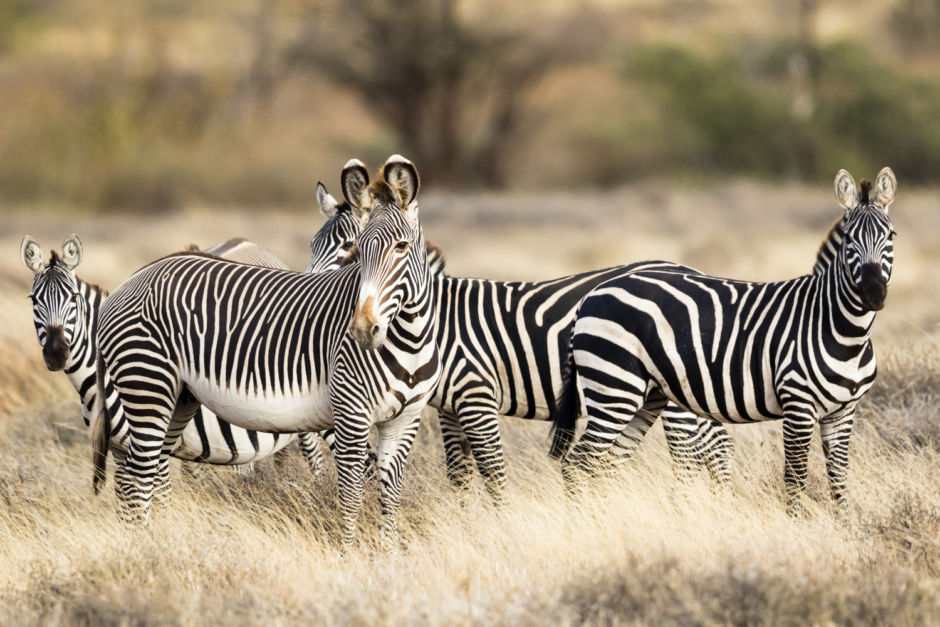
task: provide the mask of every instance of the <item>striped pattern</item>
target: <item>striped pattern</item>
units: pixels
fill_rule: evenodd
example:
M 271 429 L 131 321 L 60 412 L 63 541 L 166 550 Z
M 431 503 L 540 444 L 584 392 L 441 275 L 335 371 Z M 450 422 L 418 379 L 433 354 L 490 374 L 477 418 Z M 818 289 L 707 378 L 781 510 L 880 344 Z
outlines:
M 225 407 L 226 419 L 245 428 L 282 432 L 318 431 L 334 425 L 344 547 L 352 543 L 362 496 L 362 475 L 369 431 L 374 424 L 379 430 L 378 459 L 384 542 L 391 543 L 395 538 L 404 463 L 417 431 L 420 414 L 439 378 L 440 364 L 433 333 L 434 305 L 422 230 L 417 215 L 418 174 L 411 163 L 395 155 L 383 167 L 381 177 L 372 184 L 363 165 L 353 159 L 343 171 L 344 194 L 352 209 L 369 217 L 358 239 L 361 263 L 314 275 L 241 265 L 198 254 L 181 254 L 159 260 L 135 273 L 114 292 L 102 308 L 99 338 L 101 381 L 111 380 L 120 395 L 131 430 L 127 458 L 115 483 L 128 520 L 147 520 L 156 469 L 190 419 L 198 401 L 215 410 Z M 107 438 L 97 439 L 97 468 L 101 470 Z
M 52 252 L 49 262 L 37 266 L 30 295 L 33 305 L 34 320 L 40 345 L 49 353 L 50 336 L 63 339 L 63 347 L 53 370 L 63 370 L 81 398 L 82 415 L 86 426 L 90 425 L 97 394 L 95 363 L 96 352 L 94 338 L 97 332 L 99 311 L 108 294 L 102 288 L 84 281 L 75 274 L 75 267 Z M 232 426 L 205 408 L 201 406 L 182 434 L 178 446 L 170 454 L 184 460 L 226 465 L 243 465 L 264 459 L 281 450 L 294 439 L 294 435 L 259 432 Z M 261 264 L 271 267 L 284 267 L 283 262 L 266 250 L 247 240 L 238 239 L 210 248 L 207 252 L 245 263 Z M 113 389 L 108 387 L 107 411 L 111 417 L 111 438 L 116 454 L 123 456 L 126 449 L 128 426 L 121 403 Z M 312 440 L 303 447 L 305 456 L 315 473 L 322 465 L 322 453 L 318 441 Z M 27 236 L 24 240 L 24 263 L 27 263 L 27 247 L 30 258 L 43 259 L 39 244 Z M 81 243 L 75 235 L 63 245 L 63 250 L 82 250 Z M 168 464 L 162 464 L 159 478 L 168 478 Z M 160 494 L 166 496 L 170 484 L 160 482 Z
M 439 410 L 448 476 L 457 487 L 466 488 L 472 476 L 471 453 L 494 500 L 500 503 L 507 480 L 498 424 L 499 415 L 546 421 L 562 386 L 563 359 L 578 303 L 594 287 L 614 277 L 643 268 L 691 269 L 659 262 L 614 267 L 541 282 L 506 282 L 446 276 L 444 257 L 439 248 L 431 245 L 428 254 L 437 296 L 437 340 L 443 360 L 443 374 L 430 404 Z M 704 463 L 716 483 L 730 480 L 731 439 L 724 427 L 673 406 L 665 416 L 667 438 L 678 476 L 685 481 L 699 464 Z M 349 209 L 326 200 L 328 220 L 311 242 L 314 255 L 307 269 L 337 266 L 346 261 L 344 251 L 330 245 L 343 240 L 356 223 Z M 618 444 L 617 460 L 627 460 L 634 452 L 639 441 L 625 438 Z
M 856 404 L 872 385 L 876 370 L 870 335 L 876 311 L 883 307 L 893 263 L 893 229 L 887 212 L 897 186 L 893 173 L 886 167 L 877 177 L 874 194 L 866 181 L 859 192 L 851 175 L 841 170 L 835 181 L 836 194 L 847 213 L 820 249 L 814 274 L 776 283 L 753 283 L 686 273 L 643 270 L 606 282 L 591 292 L 580 305 L 571 341 L 571 372 L 564 397 L 553 418 L 557 427 L 554 453 L 564 452 L 565 431 L 573 427 L 580 387 L 587 406 L 590 423 L 577 445 L 565 459 L 566 476 L 571 480 L 577 467 L 594 472 L 621 434 L 630 431 L 641 437 L 667 400 L 704 417 L 738 423 L 783 419 L 785 478 L 790 510 L 797 510 L 807 475 L 807 454 L 813 427 L 820 424 L 833 498 L 841 503 L 845 498 L 849 440 Z

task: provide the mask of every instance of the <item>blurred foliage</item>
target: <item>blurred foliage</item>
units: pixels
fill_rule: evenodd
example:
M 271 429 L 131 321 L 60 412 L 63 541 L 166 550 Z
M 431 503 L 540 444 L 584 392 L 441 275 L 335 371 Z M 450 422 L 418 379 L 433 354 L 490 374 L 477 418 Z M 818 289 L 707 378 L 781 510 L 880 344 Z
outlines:
M 689 40 L 642 35 L 633 22 L 668 24 L 717 16 L 722 7 L 699 6 L 693 17 L 684 10 L 573 3 L 534 16 L 482 0 L 412 0 L 394 5 L 376 0 L 240 0 L 236 2 L 159 0 L 116 8 L 99 0 L 0 0 L 0 198 L 20 202 L 48 200 L 99 209 L 160 210 L 199 202 L 237 204 L 309 204 L 317 179 L 330 180 L 351 155 L 374 161 L 399 151 L 414 159 L 427 183 L 456 187 L 516 185 L 545 187 L 615 186 L 627 179 L 654 176 L 709 177 L 721 175 L 828 180 L 839 167 L 870 173 L 889 163 L 905 181 L 934 182 L 940 165 L 940 84 L 935 71 L 940 45 L 940 0 L 897 0 L 881 11 L 883 31 L 820 40 L 811 27 L 815 12 L 785 13 L 788 24 L 773 23 L 771 37 L 729 24 L 724 36 Z
M 809 112 L 795 107 L 792 61 L 800 52 L 796 43 L 783 40 L 758 53 L 737 48 L 722 53 L 704 54 L 683 47 L 654 45 L 631 53 L 626 78 L 641 83 L 662 107 L 660 122 L 662 148 L 659 164 L 643 163 L 642 170 L 672 169 L 764 177 L 795 176 L 824 180 L 843 166 L 870 173 L 889 163 L 909 181 L 932 181 L 940 165 L 940 84 L 888 66 L 856 42 L 842 41 L 823 46 L 815 51 L 810 87 L 812 102 Z

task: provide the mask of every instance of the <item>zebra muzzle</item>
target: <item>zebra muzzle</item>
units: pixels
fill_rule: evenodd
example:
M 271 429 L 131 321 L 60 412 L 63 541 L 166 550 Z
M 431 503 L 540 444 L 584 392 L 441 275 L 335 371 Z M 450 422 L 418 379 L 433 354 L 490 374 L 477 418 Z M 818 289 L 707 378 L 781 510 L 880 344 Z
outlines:
M 374 300 L 371 296 L 357 306 L 351 325 L 350 330 L 353 337 L 362 348 L 368 350 L 373 350 L 381 346 L 385 339 L 387 326 L 380 321 L 374 311 Z
M 861 279 L 859 286 L 863 304 L 869 309 L 873 311 L 878 311 L 883 309 L 887 293 L 887 282 L 883 275 L 881 265 L 876 263 L 868 263 L 862 266 Z
M 44 361 L 48 370 L 52 371 L 63 370 L 70 353 L 69 346 L 65 339 L 63 326 L 55 326 L 53 327 L 46 327 L 46 337 L 42 352 Z

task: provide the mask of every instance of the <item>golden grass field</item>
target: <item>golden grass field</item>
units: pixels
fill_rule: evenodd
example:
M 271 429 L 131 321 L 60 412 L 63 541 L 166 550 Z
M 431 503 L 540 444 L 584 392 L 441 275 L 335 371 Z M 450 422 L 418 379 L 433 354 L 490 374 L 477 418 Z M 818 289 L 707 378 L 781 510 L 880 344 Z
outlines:
M 314 481 L 296 451 L 282 467 L 264 461 L 251 476 L 210 468 L 199 482 L 175 472 L 173 498 L 142 531 L 120 525 L 112 492 L 92 497 L 89 436 L 81 425 L 77 397 L 62 373 L 48 373 L 42 365 L 27 298 L 31 275 L 19 262 L 19 241 L 28 232 L 49 250 L 75 231 L 86 246 L 79 276 L 110 288 L 149 260 L 193 242 L 207 246 L 239 234 L 259 242 L 299 269 L 306 265 L 307 241 L 323 220 L 312 207 L 309 215 L 270 208 L 192 208 L 159 216 L 93 215 L 48 207 L 5 208 L 0 223 L 0 624 L 280 624 L 306 622 L 325 624 L 817 624 L 872 623 L 902 625 L 940 623 L 940 309 L 940 216 L 937 190 L 908 190 L 903 185 L 892 209 L 897 231 L 895 273 L 886 308 L 877 318 L 875 340 L 881 373 L 861 409 L 851 454 L 850 508 L 838 517 L 831 506 L 818 439 L 812 451 L 806 516 L 790 519 L 783 510 L 782 449 L 779 423 L 731 427 L 737 444 L 732 486 L 714 494 L 704 480 L 681 492 L 673 480 L 659 426 L 650 434 L 636 462 L 592 500 L 576 505 L 565 498 L 557 467 L 546 459 L 548 424 L 504 419 L 503 430 L 511 483 L 509 507 L 496 511 L 475 484 L 473 498 L 462 499 L 448 487 L 434 412 L 422 428 L 407 467 L 402 513 L 403 548 L 389 555 L 376 551 L 379 516 L 375 490 L 368 491 L 359 547 L 345 559 L 339 552 L 335 476 Z M 840 211 L 828 186 L 763 186 L 744 182 L 674 189 L 665 182 L 649 182 L 606 193 L 475 195 L 421 192 L 425 234 L 445 249 L 451 274 L 534 279 L 639 259 L 664 258 L 693 265 L 709 273 L 759 280 L 782 279 L 810 271 L 818 243 Z

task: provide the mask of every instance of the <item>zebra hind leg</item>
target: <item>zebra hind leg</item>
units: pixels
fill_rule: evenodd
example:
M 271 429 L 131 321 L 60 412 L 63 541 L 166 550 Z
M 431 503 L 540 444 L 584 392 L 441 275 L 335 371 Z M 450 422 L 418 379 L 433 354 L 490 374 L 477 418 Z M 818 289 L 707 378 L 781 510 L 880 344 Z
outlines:
M 682 485 L 689 485 L 697 471 L 703 468 L 707 470 L 713 487 L 726 485 L 730 482 L 733 442 L 726 428 L 720 423 L 702 418 L 671 403 L 665 407 L 662 415 L 665 436 L 677 481 Z
M 620 387 L 606 386 L 604 381 L 595 382 L 582 375 L 584 393 L 589 419 L 586 429 L 575 446 L 563 461 L 562 466 L 566 487 L 570 495 L 578 495 L 584 475 L 592 478 L 605 466 L 608 471 L 619 466 L 634 453 L 638 445 L 665 405 L 665 398 L 659 390 L 655 389 L 646 394 L 635 386 L 622 381 L 618 382 Z M 616 444 L 617 458 L 609 455 Z M 629 455 L 622 455 L 623 450 Z
M 472 477 L 471 454 L 470 443 L 461 426 L 459 421 L 451 415 L 440 412 L 439 416 L 448 480 L 460 493 L 465 494 L 469 492 Z
M 398 518 L 404 469 L 407 458 L 419 428 L 421 413 L 420 407 L 416 410 L 408 406 L 400 415 L 389 421 L 377 424 L 378 432 L 378 466 L 380 482 L 380 504 L 382 515 L 381 545 L 386 551 L 394 548 L 398 542 Z
M 507 482 L 505 462 L 499 429 L 498 414 L 494 411 L 465 414 L 460 414 L 460 423 L 469 443 L 472 454 L 492 500 L 498 507 L 503 504 L 505 489 Z
M 301 451 L 313 476 L 318 479 L 323 475 L 324 467 L 324 456 L 322 447 L 325 443 L 319 433 L 309 432 L 299 434 L 298 440 L 298 444 Z

